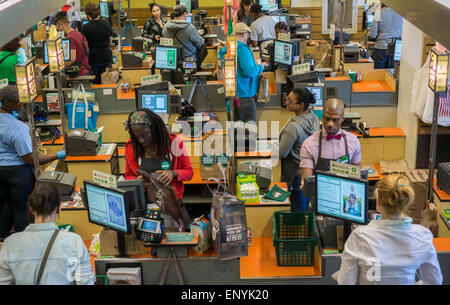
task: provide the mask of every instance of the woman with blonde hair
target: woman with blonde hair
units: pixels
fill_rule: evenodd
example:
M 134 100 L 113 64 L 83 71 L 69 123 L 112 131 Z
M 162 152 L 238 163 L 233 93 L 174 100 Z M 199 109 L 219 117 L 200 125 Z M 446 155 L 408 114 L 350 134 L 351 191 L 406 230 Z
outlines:
M 442 275 L 435 248 L 433 244 L 433 236 L 430 230 L 420 225 L 412 224 L 412 219 L 402 214 L 414 199 L 414 192 L 406 178 L 399 175 L 389 175 L 382 178 L 378 183 L 375 191 L 377 211 L 381 214 L 381 219 L 372 221 L 366 226 L 360 226 L 353 231 L 346 242 L 341 259 L 341 267 L 336 279 L 340 285 L 362 284 L 367 285 L 411 285 L 416 284 L 416 271 L 424 284 L 438 285 L 442 283 Z

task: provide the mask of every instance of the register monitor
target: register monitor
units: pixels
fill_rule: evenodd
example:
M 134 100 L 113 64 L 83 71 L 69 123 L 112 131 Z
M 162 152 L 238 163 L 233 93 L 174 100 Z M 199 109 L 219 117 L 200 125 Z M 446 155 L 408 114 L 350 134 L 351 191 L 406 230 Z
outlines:
M 288 66 L 292 66 L 293 64 L 294 45 L 292 43 L 283 41 L 276 40 L 274 46 L 274 63 L 276 63 Z
M 155 49 L 155 67 L 156 69 L 167 70 L 176 70 L 178 67 L 178 62 L 179 56 L 178 52 L 180 49 L 176 47 L 173 47 L 157 45 Z
M 162 93 L 156 92 L 140 92 L 139 101 L 140 99 L 140 108 L 147 109 L 148 109 L 157 114 L 164 113 L 168 113 L 168 100 L 169 94 Z
M 104 18 L 108 19 L 110 18 L 109 7 L 108 2 L 100 1 L 99 4 L 100 16 Z
M 360 179 L 339 176 L 329 172 L 316 171 L 316 200 L 315 213 L 339 219 L 346 221 L 361 224 L 367 224 L 368 220 L 368 181 Z
M 308 89 L 314 96 L 316 100 L 315 104 L 310 106 L 318 107 L 316 106 L 323 106 L 323 101 L 327 99 L 324 97 L 325 91 L 325 87 L 323 83 L 295 83 L 293 88 L 298 88 L 303 87 Z
M 131 180 L 125 180 L 117 181 L 117 187 L 120 189 L 131 192 L 132 194 L 132 200 L 130 203 L 130 212 L 135 211 L 141 210 L 145 210 L 146 206 L 145 193 L 142 179 L 135 179 Z
M 401 52 L 402 46 L 402 40 L 400 39 L 395 39 L 394 56 L 394 61 L 399 62 L 400 62 L 402 51 Z
M 186 22 L 193 24 L 192 23 L 192 14 L 190 14 L 186 16 Z
M 118 232 L 126 234 L 131 234 L 131 226 L 129 214 L 129 209 L 132 193 L 116 188 L 106 187 L 91 181 L 85 180 L 84 183 L 84 189 L 89 221 L 90 222 L 105 227 L 109 228 Z
M 64 57 L 64 61 L 70 61 L 70 47 L 71 47 L 70 43 L 70 39 L 64 38 L 66 39 L 62 39 L 62 44 Z M 48 56 L 47 43 L 48 42 L 44 41 L 44 63 L 46 64 L 50 63 L 48 61 Z

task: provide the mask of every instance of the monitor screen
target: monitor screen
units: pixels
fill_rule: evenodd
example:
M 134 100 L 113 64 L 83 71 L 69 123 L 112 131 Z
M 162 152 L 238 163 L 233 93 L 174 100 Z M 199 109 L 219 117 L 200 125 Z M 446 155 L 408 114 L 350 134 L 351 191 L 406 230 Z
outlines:
M 281 41 L 276 40 L 274 46 L 274 62 L 280 64 L 291 66 L 293 65 L 293 54 L 294 48 L 292 43 Z
M 269 16 L 275 21 L 273 22 L 278 23 L 280 20 L 280 16 L 275 15 L 271 15 L 273 16 Z
M 157 69 L 170 70 L 176 70 L 178 65 L 177 61 L 178 57 L 178 49 L 174 47 L 158 46 L 156 46 L 155 57 L 155 68 Z
M 186 22 L 193 24 L 192 23 L 192 15 L 187 15 L 186 18 Z
M 367 224 L 368 206 L 368 185 L 367 181 L 345 177 L 341 177 L 330 173 L 320 172 L 316 172 L 316 196 L 317 202 L 316 209 L 318 214 L 320 214 L 345 220 L 361 224 Z
M 122 190 L 131 192 L 132 194 L 132 202 L 130 202 L 130 209 L 133 210 L 141 210 L 146 208 L 145 191 L 144 192 L 143 180 L 141 179 L 134 179 L 132 180 L 125 180 L 117 181 L 117 187 Z
M 131 233 L 131 228 L 129 216 L 129 209 L 126 192 L 118 189 L 108 188 L 89 181 L 85 181 L 85 197 L 87 201 L 89 221 L 96 224 L 124 233 L 129 234 Z
M 396 39 L 395 42 L 394 57 L 394 61 L 400 62 L 401 56 L 402 50 L 401 52 L 402 46 L 402 40 L 400 39 Z
M 142 108 L 151 110 L 155 113 L 168 113 L 168 108 L 167 106 L 168 98 L 167 94 L 160 94 L 156 93 L 152 94 L 142 93 L 140 98 L 142 103 L 141 106 Z
M 263 0 L 259 0 L 259 4 L 262 6 L 262 11 L 273 11 L 278 9 L 278 6 L 277 1 Z
M 70 61 L 70 39 L 62 39 L 62 44 L 64 57 L 64 61 Z M 44 64 L 48 64 L 48 56 L 47 43 L 48 42 L 44 41 Z
M 100 1 L 99 4 L 100 15 L 101 17 L 109 19 L 109 9 L 108 2 L 106 2 Z
M 306 86 L 307 89 L 314 95 L 316 102 L 313 106 L 323 106 L 323 93 L 324 87 L 322 86 Z
M 283 15 L 285 16 L 279 16 L 279 21 L 282 22 L 286 23 L 287 25 L 287 16 Z

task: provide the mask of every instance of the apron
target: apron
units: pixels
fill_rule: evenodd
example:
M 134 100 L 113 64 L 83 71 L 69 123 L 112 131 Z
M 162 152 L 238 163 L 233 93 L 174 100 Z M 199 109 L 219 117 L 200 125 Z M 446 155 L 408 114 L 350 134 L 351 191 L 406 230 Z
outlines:
M 173 165 L 171 160 L 169 159 L 153 158 L 143 158 L 140 165 L 140 169 L 148 173 L 153 175 L 156 179 L 156 175 L 155 172 L 161 170 L 171 170 L 173 169 Z
M 346 157 L 349 163 L 350 158 L 349 157 L 348 146 L 346 138 L 346 135 L 343 133 L 342 135 L 345 142 L 345 145 L 346 155 L 342 156 L 336 160 L 323 158 L 321 157 L 322 147 L 322 140 L 323 142 L 322 136 L 322 132 L 321 130 L 320 135 L 319 145 L 318 160 L 316 166 L 314 170 L 314 175 L 316 170 L 325 171 L 329 171 L 330 169 L 330 161 L 336 161 L 341 159 L 344 157 Z

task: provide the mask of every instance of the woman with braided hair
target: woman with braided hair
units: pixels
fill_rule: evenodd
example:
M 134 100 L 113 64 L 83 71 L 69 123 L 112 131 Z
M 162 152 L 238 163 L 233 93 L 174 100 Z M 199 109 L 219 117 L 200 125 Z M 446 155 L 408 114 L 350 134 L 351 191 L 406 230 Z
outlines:
M 182 201 L 184 190 L 183 181 L 188 181 L 192 179 L 193 173 L 190 158 L 187 154 L 182 140 L 174 134 L 169 134 L 163 121 L 158 115 L 147 109 L 140 109 L 130 114 L 128 121 L 128 129 L 130 136 L 130 140 L 126 143 L 125 150 L 125 159 L 126 163 L 125 176 L 126 181 L 139 178 L 138 169 L 151 175 L 161 183 L 172 186 L 176 199 L 181 207 L 185 225 L 189 224 L 190 220 Z
M 414 199 L 414 192 L 406 177 L 398 175 L 389 175 L 383 177 L 378 183 L 375 191 L 376 197 L 376 207 L 381 216 L 381 220 L 373 220 L 366 226 L 360 226 L 353 230 L 345 244 L 344 251 L 341 258 L 341 267 L 338 273 L 337 278 L 339 284 L 391 285 L 416 285 L 416 271 L 424 284 L 441 285 L 443 279 L 435 248 L 433 244 L 433 236 L 430 230 L 420 225 L 412 224 L 412 219 L 403 215 L 407 207 Z

